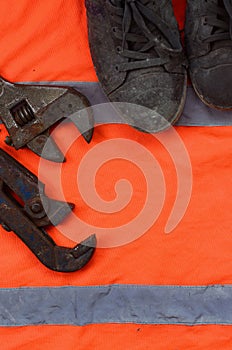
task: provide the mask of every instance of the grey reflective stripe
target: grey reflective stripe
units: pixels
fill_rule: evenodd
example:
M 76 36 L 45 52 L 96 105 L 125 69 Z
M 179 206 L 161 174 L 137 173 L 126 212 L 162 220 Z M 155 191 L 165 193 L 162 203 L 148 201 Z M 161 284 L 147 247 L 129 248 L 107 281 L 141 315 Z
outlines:
M 188 89 L 186 102 L 183 114 L 179 120 L 175 125 L 186 126 L 232 126 L 232 111 L 221 111 L 211 108 L 207 107 L 198 97 L 195 93 L 192 87 L 189 87 Z
M 185 106 L 184 111 L 182 115 L 176 124 L 180 126 L 232 126 L 232 111 L 221 111 L 210 108 L 203 104 L 197 96 L 194 91 L 192 87 L 188 87 L 187 97 Z M 92 105 L 109 102 L 107 98 L 100 87 L 99 83 L 89 82 L 48 82 L 33 82 L 33 84 L 45 84 L 59 86 L 69 86 L 75 88 L 86 96 L 89 100 Z M 96 123 L 100 123 L 107 122 L 104 118 L 102 121 L 102 115 L 97 115 L 96 113 L 95 118 Z M 115 120 L 115 114 L 114 116 L 114 122 Z M 110 118 L 110 115 L 107 116 Z M 120 122 L 120 119 L 117 121 Z
M 138 324 L 195 325 L 211 324 L 232 325 L 232 285 L 202 286 L 152 286 L 130 285 L 107 285 L 109 286 L 62 287 L 24 288 L 0 289 L 0 326 L 51 325 L 79 325 L 117 323 L 123 324 L 132 323 Z

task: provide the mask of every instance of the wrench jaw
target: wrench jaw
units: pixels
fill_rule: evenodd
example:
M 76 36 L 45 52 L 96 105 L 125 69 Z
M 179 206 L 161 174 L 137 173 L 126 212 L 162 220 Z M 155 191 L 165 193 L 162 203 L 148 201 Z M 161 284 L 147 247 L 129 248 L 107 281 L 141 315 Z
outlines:
M 73 248 L 58 246 L 48 234 L 43 227 L 50 224 L 57 225 L 70 213 L 74 206 L 73 204 L 51 199 L 44 194 L 44 184 L 38 181 L 38 178 L 21 164 L 1 149 L 0 150 L 0 223 L 6 231 L 13 231 L 27 246 L 36 257 L 46 266 L 52 270 L 62 272 L 71 272 L 79 270 L 87 264 L 92 257 L 96 247 L 96 238 L 94 234 L 77 245 Z M 18 202 L 14 196 L 12 196 L 12 192 L 24 202 L 24 206 Z
M 26 146 L 38 155 L 55 162 L 65 162 L 64 156 L 56 144 L 49 135 L 50 128 L 63 119 L 72 115 L 76 115 L 74 123 L 84 138 L 86 142 L 90 142 L 93 136 L 94 120 L 89 102 L 85 97 L 73 88 L 38 85 L 12 84 L 0 77 L 0 117 L 8 131 L 9 135 L 6 140 L 7 144 L 19 149 Z M 43 149 L 46 144 L 46 150 Z
M 57 226 L 59 224 L 71 213 L 75 206 L 73 203 L 60 201 L 48 198 L 47 196 L 43 195 L 42 194 L 38 200 L 36 200 L 36 205 L 44 206 L 43 207 L 43 212 L 38 212 L 38 214 L 37 214 L 33 212 L 32 213 L 31 206 L 25 205 L 23 209 L 23 210 L 27 216 L 28 215 L 32 221 L 36 224 L 37 227 L 43 227 L 49 225 Z
M 52 138 L 50 137 L 48 132 L 45 133 L 37 136 L 29 142 L 27 143 L 27 147 L 36 154 L 41 157 L 50 161 L 52 161 L 58 163 L 62 163 L 66 161 L 66 160 L 63 154 L 58 147 Z
M 90 143 L 92 139 L 94 130 L 94 121 L 93 112 L 91 108 L 90 107 L 88 108 L 82 108 L 84 109 L 78 111 L 71 116 L 71 119 L 79 131 L 80 133 L 87 143 Z
M 91 142 L 93 136 L 94 128 L 92 127 L 91 129 L 83 133 L 82 134 L 82 135 L 88 144 Z
M 55 259 L 55 266 L 50 266 L 49 268 L 54 270 L 58 272 L 72 272 L 77 271 L 83 268 L 91 259 L 95 251 L 96 247 L 96 236 L 92 235 L 85 240 L 78 244 L 73 248 L 57 247 L 57 245 L 54 249 Z

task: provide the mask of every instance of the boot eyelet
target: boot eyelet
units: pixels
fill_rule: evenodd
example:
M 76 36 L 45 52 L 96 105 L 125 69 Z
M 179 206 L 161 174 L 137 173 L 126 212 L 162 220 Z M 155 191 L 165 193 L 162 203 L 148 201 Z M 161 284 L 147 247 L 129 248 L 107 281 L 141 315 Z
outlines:
M 208 24 L 207 19 L 208 18 L 204 17 L 202 19 L 202 25 L 207 25 Z

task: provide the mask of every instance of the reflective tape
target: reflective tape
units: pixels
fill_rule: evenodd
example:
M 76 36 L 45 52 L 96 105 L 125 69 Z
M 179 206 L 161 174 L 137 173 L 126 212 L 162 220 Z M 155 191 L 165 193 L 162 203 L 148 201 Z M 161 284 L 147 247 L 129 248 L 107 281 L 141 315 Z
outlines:
M 226 325 L 232 325 L 232 285 L 198 286 L 155 286 L 133 285 L 105 285 L 107 286 L 63 287 L 49 287 L 0 289 L 0 326 L 52 325 L 73 325 L 80 326 L 94 324 L 116 323 L 123 324 L 131 323 L 136 324 L 165 325 L 207 325 L 211 324 Z
M 232 111 L 222 111 L 210 108 L 203 103 L 198 97 L 190 85 L 187 90 L 187 96 L 185 105 L 183 113 L 175 125 L 180 126 L 232 126 Z M 48 82 L 41 82 L 25 83 L 28 84 L 36 84 L 40 85 L 44 84 L 58 86 L 68 86 L 76 88 L 79 91 L 86 96 L 92 105 L 100 104 L 109 102 L 102 90 L 99 83 L 91 82 L 61 82 L 63 81 L 55 82 Z M 102 113 L 96 114 L 95 119 L 96 124 L 102 123 L 106 123 L 107 119 L 102 117 Z M 112 122 L 110 117 L 112 116 L 108 115 L 108 123 Z M 117 122 L 115 114 L 113 117 L 115 122 Z M 118 118 L 118 123 L 122 120 Z

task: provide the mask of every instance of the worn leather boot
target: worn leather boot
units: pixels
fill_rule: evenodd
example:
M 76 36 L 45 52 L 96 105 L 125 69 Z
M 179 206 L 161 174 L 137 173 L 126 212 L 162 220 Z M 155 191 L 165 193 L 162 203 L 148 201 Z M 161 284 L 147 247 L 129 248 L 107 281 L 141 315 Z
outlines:
M 184 106 L 186 93 L 186 62 L 181 43 L 177 23 L 173 11 L 171 0 L 85 0 L 87 11 L 89 40 L 92 57 L 99 80 L 110 101 L 117 102 L 125 102 L 147 107 L 155 112 L 148 118 L 136 117 L 132 122 L 136 128 L 151 132 L 159 132 L 175 122 L 181 114 Z
M 215 108 L 228 110 L 232 108 L 232 4 L 231 0 L 188 0 L 187 5 L 185 29 L 185 38 L 187 54 L 189 59 L 190 71 L 190 75 L 194 89 L 202 101 L 207 105 Z

